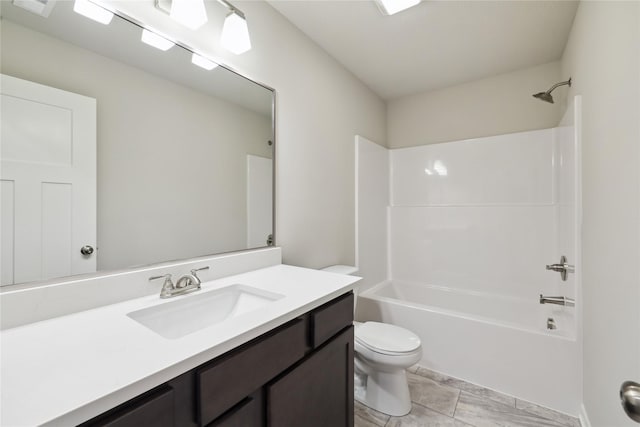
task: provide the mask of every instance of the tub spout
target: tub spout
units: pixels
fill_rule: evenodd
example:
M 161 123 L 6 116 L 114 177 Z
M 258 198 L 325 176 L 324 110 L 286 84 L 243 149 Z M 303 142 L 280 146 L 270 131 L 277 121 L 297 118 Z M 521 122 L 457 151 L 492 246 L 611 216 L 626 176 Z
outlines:
M 539 300 L 540 304 L 552 304 L 573 307 L 575 306 L 575 300 L 564 296 L 545 296 L 540 294 Z

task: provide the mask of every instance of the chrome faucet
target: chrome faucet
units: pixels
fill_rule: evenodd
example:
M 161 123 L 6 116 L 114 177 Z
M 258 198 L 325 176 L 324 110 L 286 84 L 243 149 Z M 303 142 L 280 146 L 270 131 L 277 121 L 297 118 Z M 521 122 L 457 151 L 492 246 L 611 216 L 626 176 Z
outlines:
M 200 288 L 201 281 L 196 275 L 194 269 L 194 272 L 185 274 L 180 277 L 176 283 L 175 286 L 176 289 L 185 289 L 189 287 L 195 287 Z
M 188 293 L 194 291 L 201 289 L 201 281 L 197 275 L 197 271 L 208 270 L 210 266 L 208 266 L 196 269 L 193 269 L 188 273 L 181 276 L 174 285 L 171 274 L 160 275 L 158 276 L 153 276 L 149 278 L 150 281 L 164 278 L 164 282 L 160 294 L 160 298 L 167 298 Z

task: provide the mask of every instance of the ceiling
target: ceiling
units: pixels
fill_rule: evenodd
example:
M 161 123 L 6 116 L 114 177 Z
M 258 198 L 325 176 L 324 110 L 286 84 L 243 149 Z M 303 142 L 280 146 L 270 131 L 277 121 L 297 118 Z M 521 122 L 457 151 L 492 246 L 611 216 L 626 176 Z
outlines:
M 486 1 L 424 0 L 418 6 L 391 16 L 382 15 L 372 0 L 267 0 L 273 7 L 336 59 L 381 97 L 386 100 L 454 85 L 558 60 L 563 53 L 578 5 L 576 1 L 554 0 L 528 1 Z

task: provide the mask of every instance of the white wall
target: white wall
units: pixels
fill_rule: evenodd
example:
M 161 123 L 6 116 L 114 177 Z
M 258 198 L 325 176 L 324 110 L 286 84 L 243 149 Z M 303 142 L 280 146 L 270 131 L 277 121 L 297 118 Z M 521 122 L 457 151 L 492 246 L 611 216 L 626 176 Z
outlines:
M 387 255 L 388 247 L 387 230 L 389 198 L 389 149 L 357 135 L 355 143 L 356 157 L 357 235 L 357 259 L 358 273 L 363 279 L 359 286 L 359 291 L 363 291 L 370 287 L 383 281 L 388 278 L 388 259 Z
M 276 110 L 276 167 L 277 171 L 276 202 L 276 243 L 283 247 L 283 262 L 300 266 L 321 267 L 332 264 L 354 264 L 355 241 L 354 162 L 353 137 L 358 134 L 382 143 L 386 133 L 385 103 L 264 1 L 243 1 L 238 5 L 247 17 L 253 48 L 247 53 L 237 56 L 224 51 L 218 43 L 222 21 L 215 19 L 209 21 L 204 28 L 195 32 L 179 27 L 151 6 L 153 2 L 111 1 L 117 7 L 141 21 L 149 23 L 206 54 L 220 58 L 249 77 L 275 88 L 277 93 Z M 222 7 L 213 0 L 208 4 L 209 10 Z
M 533 98 L 532 94 L 546 90 L 555 83 L 566 79 L 561 75 L 559 61 L 491 77 L 455 86 L 404 97 L 389 101 L 387 110 L 388 118 L 388 147 L 393 148 L 406 147 L 434 143 L 498 135 L 529 130 L 550 128 L 557 125 L 561 112 L 559 104 L 550 104 Z M 554 94 L 564 89 L 558 89 Z
M 624 380 L 640 381 L 640 274 L 639 270 L 640 248 L 640 156 L 640 64 L 640 2 L 583 1 L 579 6 L 572 31 L 562 61 L 562 76 L 573 76 L 573 86 L 568 94 L 583 94 L 583 252 L 584 404 L 592 427 L 629 426 L 637 425 L 625 416 L 619 403 L 618 390 Z
M 133 67 L 5 20 L 2 24 L 2 73 L 97 99 L 97 217 L 98 270 L 109 270 L 228 251 L 246 247 L 246 153 L 271 157 L 272 153 L 266 142 L 272 136 L 272 125 L 268 118 L 234 104 L 190 89 Z M 195 205 L 199 207 L 188 211 L 189 227 L 185 228 L 185 216 L 176 214 L 179 209 Z

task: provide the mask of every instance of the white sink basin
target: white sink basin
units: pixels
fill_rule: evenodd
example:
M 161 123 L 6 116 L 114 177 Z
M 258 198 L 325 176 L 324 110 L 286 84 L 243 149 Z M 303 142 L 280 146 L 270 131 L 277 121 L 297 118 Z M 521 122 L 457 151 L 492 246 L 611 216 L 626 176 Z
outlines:
M 207 327 L 255 310 L 284 297 L 282 295 L 239 284 L 235 284 L 216 290 L 203 293 L 198 292 L 184 297 L 179 297 L 174 301 L 135 311 L 126 315 L 156 333 L 166 338 L 173 339 L 179 338 Z

